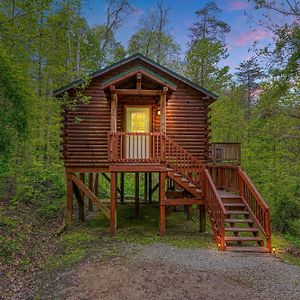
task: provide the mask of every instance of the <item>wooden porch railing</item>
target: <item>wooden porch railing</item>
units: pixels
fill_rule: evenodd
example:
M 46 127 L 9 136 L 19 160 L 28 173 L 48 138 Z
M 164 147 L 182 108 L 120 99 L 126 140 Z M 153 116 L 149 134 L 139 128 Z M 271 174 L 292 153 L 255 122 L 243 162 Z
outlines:
M 155 162 L 160 163 L 163 159 L 161 149 L 161 147 L 163 136 L 160 132 L 151 132 L 147 133 L 139 132 L 108 132 L 108 160 L 112 162 L 124 163 L 133 162 Z
M 144 133 L 132 132 L 108 132 L 108 157 L 109 161 L 117 163 L 148 162 L 162 163 L 173 169 L 198 187 L 202 187 L 203 166 L 202 162 L 196 158 L 181 146 L 165 134 L 157 132 Z
M 217 188 L 223 188 L 240 194 L 242 200 L 248 209 L 252 216 L 255 222 L 260 229 L 266 240 L 266 245 L 269 251 L 271 251 L 271 238 L 270 215 L 270 211 L 268 206 L 260 194 L 255 187 L 250 179 L 246 174 L 239 166 L 225 165 L 211 165 L 207 167 L 210 171 L 211 176 Z
M 202 186 L 203 170 L 203 163 L 192 155 L 188 151 L 178 144 L 172 139 L 165 134 L 163 137 L 164 152 L 164 156 L 167 166 L 171 167 L 176 172 L 180 174 L 198 187 L 200 188 Z
M 225 213 L 226 213 L 224 205 L 219 195 L 215 185 L 208 170 L 205 168 L 204 175 L 204 190 L 206 202 L 207 210 L 213 225 L 214 236 L 218 244 L 219 250 L 226 250 L 225 241 Z
M 239 143 L 229 143 L 215 142 L 217 143 L 212 143 L 210 144 L 209 153 L 209 158 L 210 162 L 215 163 L 213 164 L 220 163 L 233 164 L 237 164 L 239 165 L 241 161 L 241 144 Z

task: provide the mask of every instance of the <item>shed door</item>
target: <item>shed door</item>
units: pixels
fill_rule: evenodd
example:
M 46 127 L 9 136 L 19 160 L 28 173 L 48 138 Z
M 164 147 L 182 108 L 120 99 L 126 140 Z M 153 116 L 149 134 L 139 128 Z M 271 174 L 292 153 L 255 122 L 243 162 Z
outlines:
M 150 140 L 150 136 L 142 133 L 150 133 L 150 107 L 126 107 L 126 131 L 130 135 L 126 135 L 126 139 L 125 141 L 126 145 L 125 150 L 126 148 L 126 158 L 133 159 L 144 159 L 149 158 Z

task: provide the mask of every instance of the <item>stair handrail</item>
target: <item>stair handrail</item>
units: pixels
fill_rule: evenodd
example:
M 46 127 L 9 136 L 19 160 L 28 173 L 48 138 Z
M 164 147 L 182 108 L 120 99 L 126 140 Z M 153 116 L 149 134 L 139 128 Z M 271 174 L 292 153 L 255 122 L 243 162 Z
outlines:
M 261 195 L 255 187 L 251 180 L 245 172 L 238 166 L 239 182 L 239 189 L 240 195 L 243 201 L 246 205 L 253 218 L 255 222 L 259 227 L 266 239 L 266 246 L 271 253 L 271 235 L 270 214 L 270 210 L 267 204 L 264 200 Z
M 225 216 L 226 212 L 225 207 L 214 183 L 208 169 L 204 169 L 204 191 L 206 202 L 207 210 L 211 220 L 213 224 L 213 228 L 214 236 L 218 244 L 219 250 L 226 250 L 225 239 Z
M 183 147 L 176 142 L 171 138 L 165 134 L 164 137 L 165 142 L 164 145 L 164 152 L 165 152 L 163 156 L 166 160 L 166 164 L 170 167 L 176 172 L 182 175 L 192 183 L 196 185 L 199 189 L 203 183 L 203 171 L 204 167 L 203 163 Z

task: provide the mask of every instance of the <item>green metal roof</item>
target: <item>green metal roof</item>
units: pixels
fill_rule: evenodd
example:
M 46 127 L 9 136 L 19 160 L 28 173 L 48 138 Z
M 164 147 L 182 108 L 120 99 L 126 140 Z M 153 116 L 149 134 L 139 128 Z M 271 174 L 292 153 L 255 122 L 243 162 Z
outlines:
M 218 99 L 218 96 L 197 84 L 167 68 L 146 57 L 139 53 L 137 53 L 102 69 L 95 72 L 88 76 L 92 79 L 101 75 L 118 67 L 136 59 L 139 59 L 150 65 L 157 68 L 171 76 L 176 79 L 185 83 L 193 88 L 206 94 L 214 99 Z M 60 88 L 52 92 L 57 96 L 65 92 L 70 89 L 75 87 L 79 85 L 83 82 L 83 78 L 71 82 L 71 83 Z M 158 77 L 158 73 L 154 75 Z

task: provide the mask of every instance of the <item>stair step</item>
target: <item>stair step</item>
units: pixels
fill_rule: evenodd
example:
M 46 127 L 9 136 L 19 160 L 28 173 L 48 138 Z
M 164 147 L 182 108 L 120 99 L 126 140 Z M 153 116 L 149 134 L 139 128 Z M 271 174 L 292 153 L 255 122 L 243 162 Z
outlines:
M 229 192 L 222 190 L 218 190 L 219 195 L 221 199 L 239 199 L 240 197 L 241 196 L 230 192 Z
M 225 222 L 228 223 L 252 223 L 253 225 L 254 221 L 251 219 L 234 219 L 228 218 L 230 219 L 225 219 Z
M 177 173 L 174 172 L 174 176 L 179 177 L 181 177 L 181 175 Z
M 196 192 L 198 193 L 201 193 L 201 189 L 196 188 Z
M 193 183 L 189 183 L 189 187 L 195 188 L 196 187 Z
M 242 215 L 240 214 L 245 215 L 249 215 L 250 213 L 248 211 L 244 210 L 226 210 L 226 215 L 234 214 L 237 215 Z
M 225 236 L 225 241 L 243 241 L 241 242 L 250 241 L 257 241 L 259 242 L 264 240 L 260 237 L 248 237 L 232 236 Z
M 227 227 L 226 226 L 225 231 L 234 232 L 258 232 L 260 231 L 256 228 L 252 227 Z
M 189 182 L 189 180 L 185 178 L 182 177 L 181 180 L 183 182 Z
M 224 203 L 224 206 L 227 207 L 245 207 L 245 204 L 241 203 Z
M 255 246 L 251 247 L 241 246 L 227 246 L 226 249 L 227 251 L 240 252 L 256 252 L 263 253 L 267 253 L 270 251 L 265 247 Z

